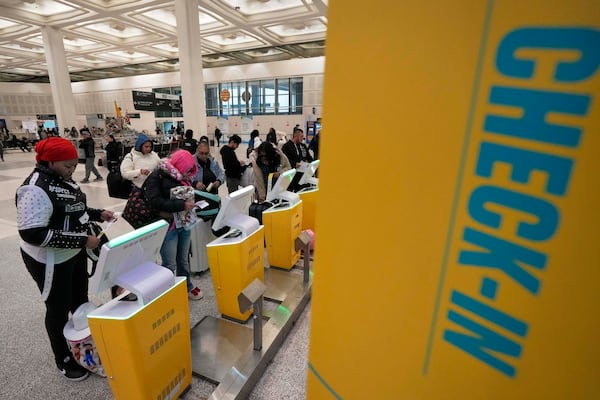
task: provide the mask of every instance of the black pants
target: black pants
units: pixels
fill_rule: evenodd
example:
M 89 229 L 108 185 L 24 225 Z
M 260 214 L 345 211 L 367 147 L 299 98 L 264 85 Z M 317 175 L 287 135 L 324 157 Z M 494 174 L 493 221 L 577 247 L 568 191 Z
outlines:
M 69 312 L 73 313 L 82 304 L 88 301 L 88 289 L 87 258 L 86 253 L 83 249 L 74 257 L 60 264 L 55 264 L 52 287 L 45 303 L 46 307 L 45 326 L 56 361 L 61 361 L 71 354 L 63 334 L 63 329 L 68 319 Z M 27 269 L 37 284 L 41 293 L 43 289 L 46 265 L 38 262 L 21 249 L 21 254 Z

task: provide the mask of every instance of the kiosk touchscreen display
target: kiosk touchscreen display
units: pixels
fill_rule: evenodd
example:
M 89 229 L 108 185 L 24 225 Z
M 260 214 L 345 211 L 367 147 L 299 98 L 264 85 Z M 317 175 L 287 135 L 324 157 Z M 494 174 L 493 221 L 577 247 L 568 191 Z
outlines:
M 168 228 L 168 222 L 161 220 L 148 225 L 115 238 L 106 243 L 102 246 L 95 274 L 90 279 L 90 292 L 93 294 L 99 294 L 117 284 L 118 279 L 145 263 L 155 263 Z
M 317 186 L 318 182 L 317 178 L 313 178 L 319 166 L 320 162 L 320 160 L 315 160 L 306 166 L 306 167 L 303 172 L 303 174 L 298 183 L 299 185 L 303 185 L 310 184 Z
M 267 193 L 266 197 L 266 201 L 271 202 L 282 199 L 289 186 L 293 179 L 296 173 L 296 169 L 291 169 L 280 174 L 280 175 L 272 189 Z
M 220 209 L 213 223 L 212 228 L 215 231 L 219 230 L 227 226 L 233 226 L 237 216 L 242 215 L 248 216 L 250 206 L 254 192 L 254 186 L 250 185 L 229 194 L 223 201 Z

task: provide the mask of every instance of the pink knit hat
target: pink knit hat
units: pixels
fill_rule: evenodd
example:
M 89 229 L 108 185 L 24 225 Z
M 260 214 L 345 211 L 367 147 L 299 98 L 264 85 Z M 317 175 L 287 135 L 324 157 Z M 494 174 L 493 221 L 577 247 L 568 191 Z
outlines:
M 192 154 L 186 150 L 180 149 L 171 154 L 170 161 L 171 165 L 175 167 L 182 175 L 189 172 L 191 175 L 195 175 L 197 168 L 195 161 Z

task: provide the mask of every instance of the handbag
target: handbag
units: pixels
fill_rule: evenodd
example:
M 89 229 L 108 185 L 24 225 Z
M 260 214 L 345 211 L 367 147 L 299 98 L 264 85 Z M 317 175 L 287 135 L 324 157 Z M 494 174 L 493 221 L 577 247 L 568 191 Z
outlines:
M 133 186 L 130 195 L 123 211 L 122 216 L 135 230 L 150 223 L 159 220 L 160 218 L 153 210 L 145 197 L 143 190 L 134 185 Z
M 115 168 L 110 170 L 106 180 L 108 188 L 109 197 L 125 199 L 128 199 L 132 190 L 133 185 L 131 181 L 123 178 L 119 169 Z

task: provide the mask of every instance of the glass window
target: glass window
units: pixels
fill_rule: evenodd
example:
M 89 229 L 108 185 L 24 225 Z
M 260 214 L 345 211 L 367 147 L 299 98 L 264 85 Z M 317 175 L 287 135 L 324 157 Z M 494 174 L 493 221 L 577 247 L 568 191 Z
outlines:
M 288 114 L 290 109 L 289 106 L 290 95 L 289 90 L 289 79 L 277 79 L 277 98 L 276 107 L 277 105 L 276 112 L 278 114 Z
M 276 100 L 275 91 L 275 79 L 269 80 L 261 81 L 262 97 L 262 108 L 263 114 L 275 114 L 275 104 Z
M 257 115 L 261 114 L 261 98 L 260 81 L 248 81 L 247 84 L 248 91 L 250 95 L 249 108 L 249 113 L 252 114 Z
M 289 109 L 290 114 L 302 114 L 303 102 L 303 77 L 291 77 L 290 80 L 290 111 Z
M 219 91 L 218 84 L 209 84 L 205 86 L 205 96 L 206 112 L 207 116 L 216 116 L 220 115 L 219 110 Z

